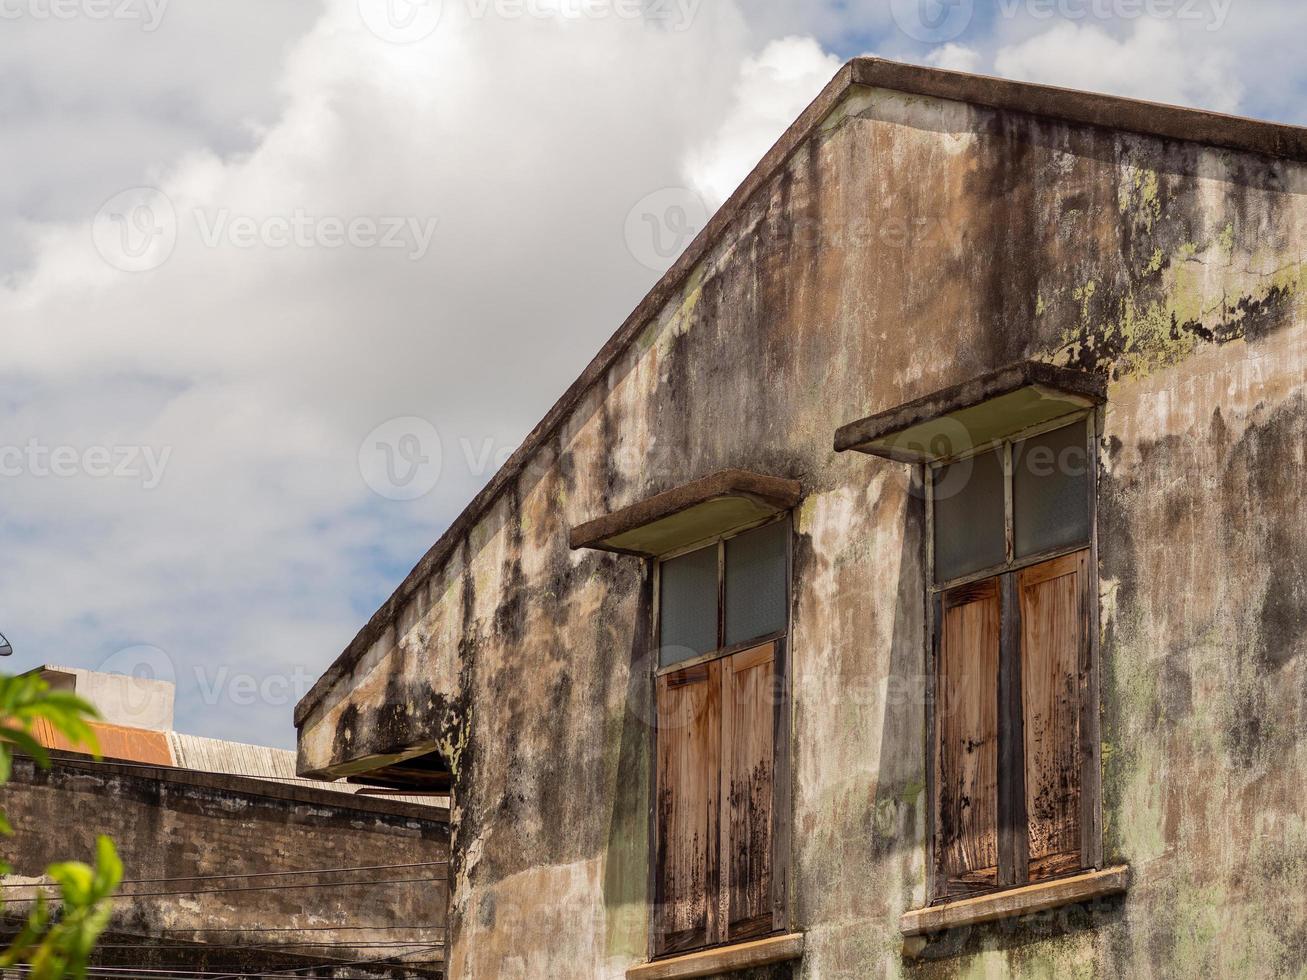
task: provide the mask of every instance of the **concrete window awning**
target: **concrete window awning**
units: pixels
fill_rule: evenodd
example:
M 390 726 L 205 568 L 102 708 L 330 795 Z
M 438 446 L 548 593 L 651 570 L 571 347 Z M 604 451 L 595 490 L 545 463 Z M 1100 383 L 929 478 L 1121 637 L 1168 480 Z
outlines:
M 1026 430 L 1098 405 L 1106 400 L 1106 381 L 1097 375 L 1038 362 L 1022 362 L 840 427 L 835 436 L 835 451 L 856 451 L 909 463 L 928 463 L 963 455 Z
M 756 523 L 794 507 L 802 496 L 799 481 L 761 475 L 741 470 L 726 470 L 673 489 L 574 527 L 570 534 L 571 549 L 590 548 L 645 557 L 661 557 L 700 542 L 705 542 Z

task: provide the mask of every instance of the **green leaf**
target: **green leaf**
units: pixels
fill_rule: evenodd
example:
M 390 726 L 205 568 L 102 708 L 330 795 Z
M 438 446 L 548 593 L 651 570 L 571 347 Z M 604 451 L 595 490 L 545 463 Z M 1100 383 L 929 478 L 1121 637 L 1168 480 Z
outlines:
M 97 865 L 96 882 L 97 894 L 103 897 L 110 895 L 118 888 L 123 876 L 123 866 L 111 838 L 102 834 L 97 840 Z
M 59 887 L 61 899 L 58 921 L 53 921 L 45 894 L 39 891 L 22 927 L 7 949 L 0 950 L 0 968 L 27 966 L 26 980 L 79 980 L 84 977 L 96 942 L 111 920 L 113 895 L 122 880 L 123 866 L 109 837 L 98 838 L 95 867 L 78 862 L 51 864 L 46 873 Z M 0 784 L 10 779 L 14 750 L 28 754 L 44 767 L 49 765 L 49 754 L 32 733 L 37 721 L 44 721 L 70 741 L 99 754 L 94 731 L 86 720 L 99 717 L 92 706 L 68 692 L 50 692 L 46 683 L 37 675 L 0 676 Z M 11 833 L 11 828 L 0 811 L 0 832 Z
M 7 742 L 15 746 L 26 754 L 34 759 L 41 768 L 49 768 L 50 762 L 48 751 L 38 741 L 25 730 L 10 728 L 0 727 L 0 741 Z

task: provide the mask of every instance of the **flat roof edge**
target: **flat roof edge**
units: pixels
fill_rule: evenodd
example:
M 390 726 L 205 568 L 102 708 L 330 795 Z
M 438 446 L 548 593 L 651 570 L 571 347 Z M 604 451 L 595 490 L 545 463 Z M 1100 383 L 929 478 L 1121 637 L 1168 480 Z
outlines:
M 174 784 L 344 810 L 418 819 L 437 824 L 448 824 L 449 812 L 447 807 L 414 803 L 410 801 L 352 793 L 285 782 L 279 778 L 219 773 L 173 766 L 118 760 L 97 760 L 88 754 L 51 749 L 49 754 L 54 765 L 51 770 L 35 770 L 46 773 L 68 770 L 88 771 L 110 775 L 147 779 Z M 18 761 L 31 763 L 30 756 L 19 755 Z
M 1291 125 L 1108 94 L 920 66 L 874 58 L 857 58 L 850 63 L 854 84 L 888 89 L 1144 135 L 1206 145 L 1298 161 L 1307 161 L 1307 127 Z

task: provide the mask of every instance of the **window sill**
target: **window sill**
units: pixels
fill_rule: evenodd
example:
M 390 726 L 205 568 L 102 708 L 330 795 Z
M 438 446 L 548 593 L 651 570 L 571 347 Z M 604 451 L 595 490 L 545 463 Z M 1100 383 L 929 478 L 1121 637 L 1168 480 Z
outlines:
M 904 936 L 914 936 L 1035 913 L 1066 905 L 1125 892 L 1130 884 L 1130 868 L 1122 865 L 1110 868 L 1020 887 L 907 912 L 900 917 L 900 930 Z
M 801 958 L 804 947 L 803 933 L 792 933 L 714 949 L 706 950 L 639 965 L 626 970 L 626 980 L 677 980 L 710 976 L 725 972 L 775 964 Z

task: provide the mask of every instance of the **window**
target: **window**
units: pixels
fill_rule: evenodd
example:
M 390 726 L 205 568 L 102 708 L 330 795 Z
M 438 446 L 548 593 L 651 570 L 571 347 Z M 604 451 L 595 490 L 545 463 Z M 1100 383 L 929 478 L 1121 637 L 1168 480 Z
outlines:
M 1099 862 L 1097 692 L 1094 656 L 1097 613 L 1092 545 L 1094 466 L 1093 416 L 1084 415 L 1072 422 L 1007 441 L 971 457 L 931 465 L 928 480 L 933 680 L 931 707 L 932 901 L 940 902 L 1053 878 L 1094 866 Z
M 764 936 L 785 928 L 784 819 L 786 808 L 788 735 L 784 645 L 788 622 L 789 572 L 789 521 L 782 519 L 661 562 L 659 580 L 656 764 L 654 955 L 666 955 Z

